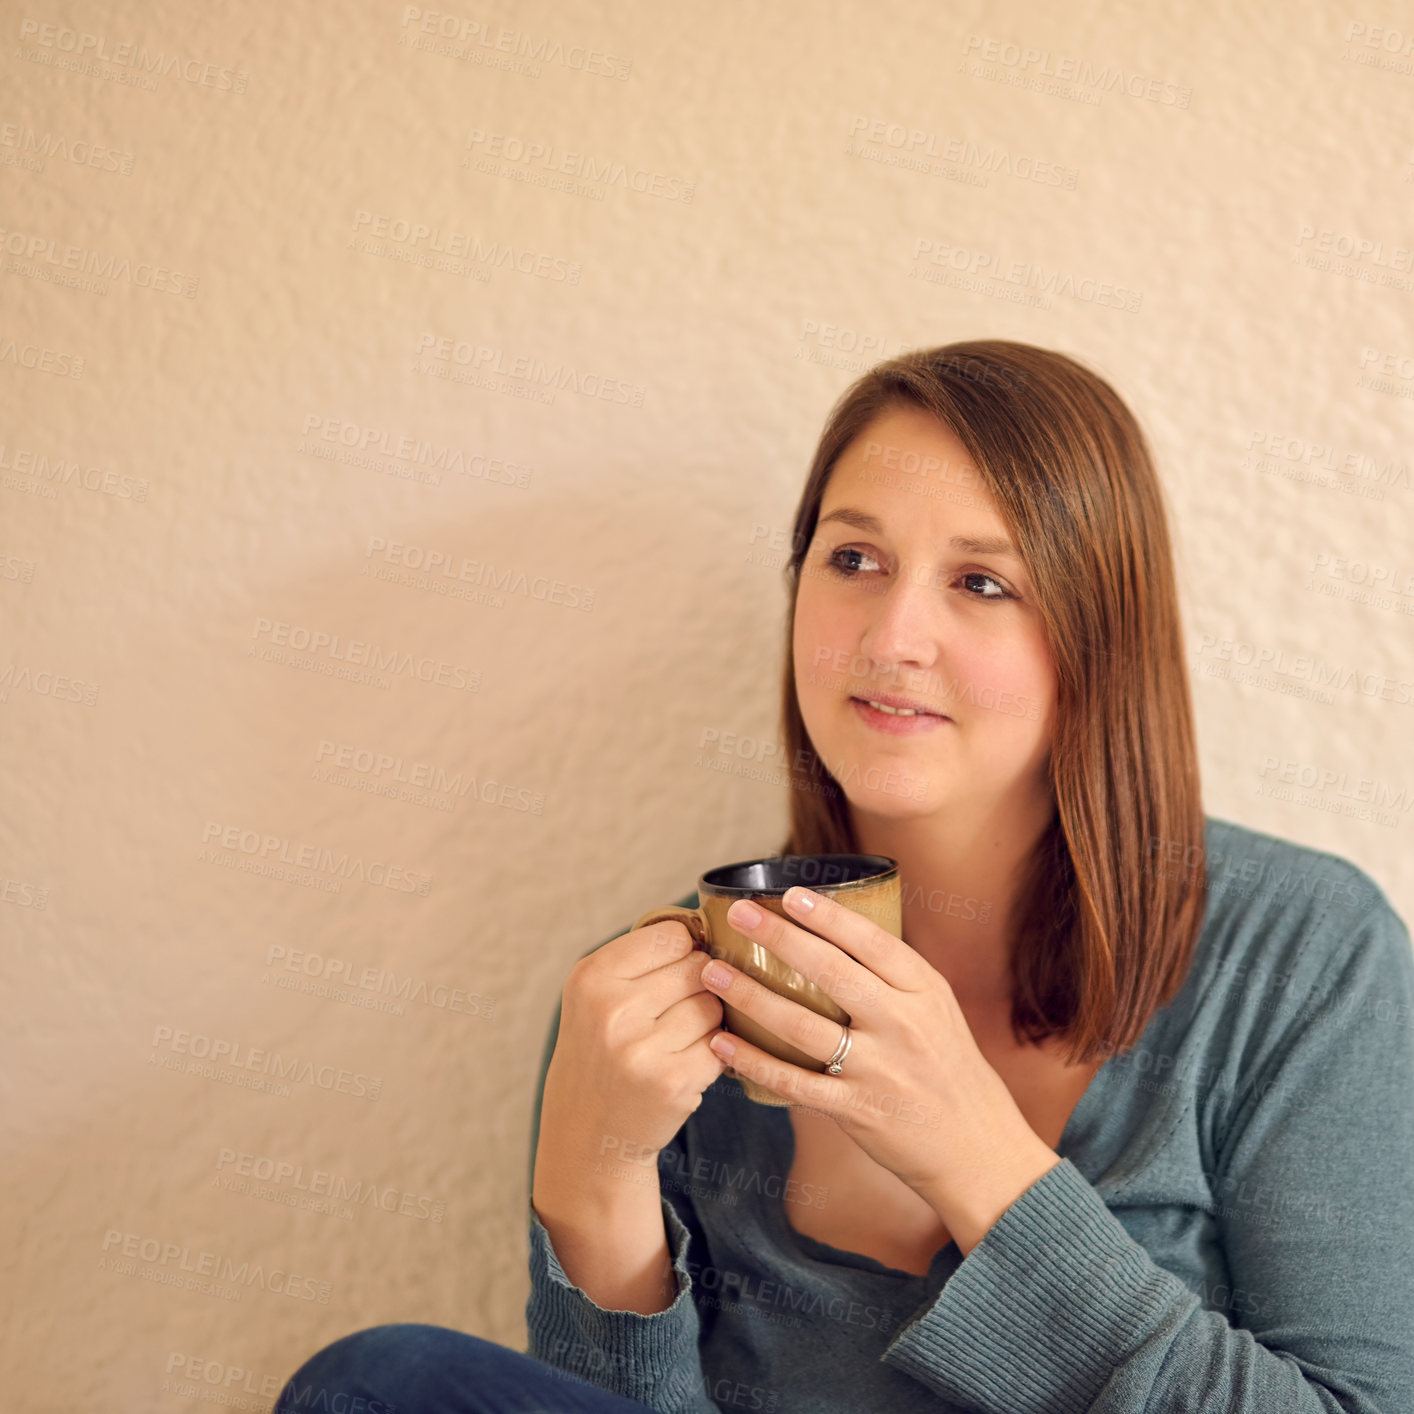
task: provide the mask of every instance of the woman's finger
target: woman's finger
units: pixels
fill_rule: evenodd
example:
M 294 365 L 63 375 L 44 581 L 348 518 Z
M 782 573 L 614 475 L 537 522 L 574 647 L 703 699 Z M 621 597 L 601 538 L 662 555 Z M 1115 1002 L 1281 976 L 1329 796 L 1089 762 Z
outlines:
M 824 1062 L 834 1055 L 842 1040 L 844 1029 L 841 1024 L 771 990 L 739 970 L 720 960 L 708 961 L 703 970 L 702 980 L 712 993 L 766 1029 L 806 1054 Z

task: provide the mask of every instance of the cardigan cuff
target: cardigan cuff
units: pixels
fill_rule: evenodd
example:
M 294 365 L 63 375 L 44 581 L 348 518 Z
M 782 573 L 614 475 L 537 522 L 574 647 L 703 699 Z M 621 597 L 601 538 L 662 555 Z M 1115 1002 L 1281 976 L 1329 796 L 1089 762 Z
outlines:
M 882 1359 L 968 1409 L 1026 1414 L 1081 1414 L 1090 1408 L 1120 1365 L 1165 1326 L 1168 1340 L 1201 1302 L 1177 1277 L 1156 1266 L 1145 1249 L 1132 1239 L 1092 1186 L 1069 1159 L 1063 1159 L 1032 1184 L 1000 1216 L 945 1283 L 936 1300 L 892 1342 Z
M 649 1405 L 663 1392 L 664 1377 L 681 1368 L 685 1361 L 697 1368 L 700 1317 L 691 1296 L 691 1279 L 686 1266 L 689 1232 L 665 1197 L 661 1202 L 679 1291 L 670 1307 L 653 1315 L 604 1309 L 570 1281 L 554 1251 L 549 1234 L 529 1203 L 531 1288 L 526 1311 L 530 1355 L 602 1387 Z

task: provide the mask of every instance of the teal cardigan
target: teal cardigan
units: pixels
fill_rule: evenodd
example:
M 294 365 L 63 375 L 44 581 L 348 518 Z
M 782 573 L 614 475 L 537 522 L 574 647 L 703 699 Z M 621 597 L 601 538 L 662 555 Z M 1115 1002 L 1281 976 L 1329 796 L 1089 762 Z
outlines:
M 1079 1414 L 1329 1414 L 1414 1413 L 1414 958 L 1408 929 L 1367 874 L 1338 857 L 1207 817 L 1209 889 L 1196 957 L 1179 995 L 1153 1015 L 1136 1046 L 1101 1066 L 1056 1145 L 1062 1161 L 1020 1195 L 965 1258 L 951 1241 L 921 1277 L 809 1238 L 789 1222 L 791 1204 L 829 1197 L 789 1189 L 793 1136 L 787 1110 L 750 1103 L 736 1081 L 721 1076 L 659 1159 L 662 1209 L 680 1291 L 671 1307 L 653 1315 L 602 1309 L 566 1278 L 543 1226 L 529 1204 L 531 1290 L 526 1309 L 530 1354 L 667 1414 L 705 1414 L 718 1409 L 907 1414 Z M 532 1169 L 545 1071 L 558 1029 L 558 1011 L 543 1055 L 531 1147 Z

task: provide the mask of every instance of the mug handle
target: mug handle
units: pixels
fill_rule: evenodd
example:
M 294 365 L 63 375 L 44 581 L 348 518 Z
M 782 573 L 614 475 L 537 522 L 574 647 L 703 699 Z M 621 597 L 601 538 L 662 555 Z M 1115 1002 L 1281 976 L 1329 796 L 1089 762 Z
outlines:
M 646 913 L 633 924 L 632 931 L 663 921 L 676 921 L 684 924 L 693 938 L 694 950 L 707 951 L 707 936 L 705 919 L 700 909 L 689 909 L 675 905 L 652 909 Z
M 709 951 L 707 939 L 705 917 L 701 911 L 673 905 L 654 909 L 643 915 L 633 926 L 634 930 L 662 921 L 670 920 L 684 923 L 693 938 L 695 950 Z M 791 1103 L 727 1064 L 723 1073 L 741 1082 L 749 1099 L 768 1106 L 788 1107 Z

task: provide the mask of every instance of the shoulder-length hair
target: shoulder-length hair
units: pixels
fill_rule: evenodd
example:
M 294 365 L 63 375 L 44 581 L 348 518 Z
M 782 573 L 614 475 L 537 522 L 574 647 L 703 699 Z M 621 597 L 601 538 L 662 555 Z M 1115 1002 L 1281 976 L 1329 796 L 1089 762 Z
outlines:
M 1160 483 L 1140 424 L 1108 382 L 1068 355 L 1009 340 L 977 340 L 907 353 L 873 367 L 842 394 L 828 416 L 796 511 L 787 577 L 789 589 L 781 726 L 791 776 L 790 831 L 781 853 L 856 852 L 848 800 L 815 751 L 801 717 L 790 644 L 801 571 L 831 472 L 843 450 L 881 414 L 897 406 L 918 406 L 937 417 L 962 442 L 1024 561 L 1053 654 L 1058 682 L 1050 767 L 1056 811 L 1022 875 L 1011 969 L 1013 1034 L 1020 1044 L 1058 1035 L 1071 1062 L 1084 1064 L 1134 1045 L 1154 1010 L 1172 1000 L 1187 974 L 1202 923 L 1206 877 L 1203 865 L 1204 825 L 1192 710 L 1170 541 Z M 1160 865 L 1176 858 L 1190 863 L 1177 871 Z

